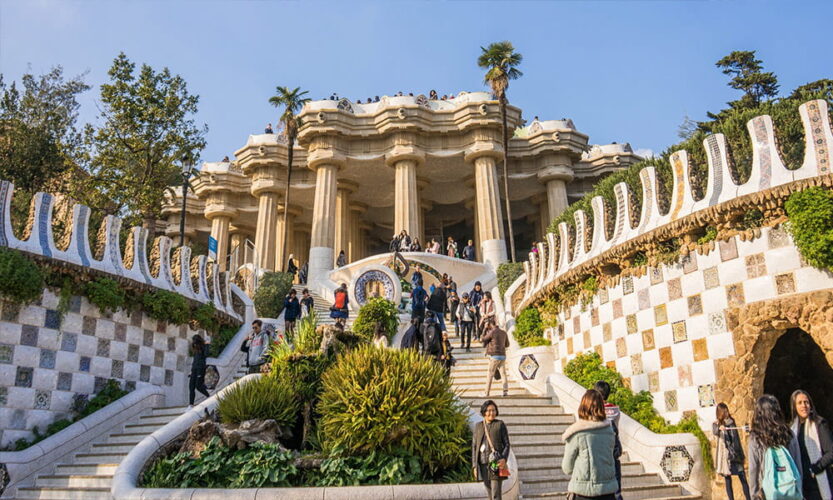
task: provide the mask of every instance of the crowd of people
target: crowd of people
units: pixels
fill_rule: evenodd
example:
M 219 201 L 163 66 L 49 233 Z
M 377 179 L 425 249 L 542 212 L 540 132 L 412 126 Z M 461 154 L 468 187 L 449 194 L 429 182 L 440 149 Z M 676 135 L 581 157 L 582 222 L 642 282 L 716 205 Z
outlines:
M 455 98 L 455 94 L 444 94 L 441 96 L 433 89 L 429 91 L 428 100 L 450 100 Z M 339 101 L 342 98 L 336 93 L 332 93 L 329 97 L 324 99 L 325 100 Z M 380 97 L 377 95 L 372 98 L 368 97 L 365 103 L 369 104 L 380 101 Z M 402 91 L 399 91 L 393 95 L 399 97 L 407 95 Z M 359 98 L 352 101 L 358 104 L 362 104 L 363 100 Z M 414 92 L 408 92 L 407 96 L 414 97 Z
M 473 240 L 469 239 L 463 248 L 459 248 L 458 244 L 453 237 L 448 236 L 444 245 L 439 241 L 433 238 L 423 247 L 418 237 L 411 237 L 404 228 L 399 234 L 395 234 L 391 240 L 389 246 L 390 252 L 419 252 L 423 251 L 427 253 L 442 254 L 452 257 L 473 261 L 476 259 L 476 251 Z

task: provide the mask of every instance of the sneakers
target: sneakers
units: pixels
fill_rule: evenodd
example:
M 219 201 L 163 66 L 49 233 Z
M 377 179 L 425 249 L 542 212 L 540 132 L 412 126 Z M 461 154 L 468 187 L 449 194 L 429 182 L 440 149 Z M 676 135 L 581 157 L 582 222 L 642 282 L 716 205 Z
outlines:
M 508 397 L 509 393 L 508 395 L 508 390 L 504 390 L 503 393 L 503 397 Z

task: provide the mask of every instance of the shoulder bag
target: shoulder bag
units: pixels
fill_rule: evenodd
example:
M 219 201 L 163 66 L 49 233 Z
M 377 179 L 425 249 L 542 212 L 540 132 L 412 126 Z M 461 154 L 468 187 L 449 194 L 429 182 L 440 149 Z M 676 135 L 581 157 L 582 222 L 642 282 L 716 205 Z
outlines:
M 500 467 L 498 465 L 501 458 L 495 449 L 491 439 L 489 425 L 488 427 L 484 421 L 484 432 L 490 447 L 489 464 L 489 472 L 498 478 L 506 478 L 510 476 L 510 472 L 508 466 Z

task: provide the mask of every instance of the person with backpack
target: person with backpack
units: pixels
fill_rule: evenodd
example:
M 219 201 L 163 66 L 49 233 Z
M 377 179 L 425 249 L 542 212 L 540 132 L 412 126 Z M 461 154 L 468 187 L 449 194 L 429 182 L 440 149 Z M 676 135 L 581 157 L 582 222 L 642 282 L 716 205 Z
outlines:
M 476 281 L 473 288 L 469 293 L 471 305 L 475 308 L 476 314 L 473 333 L 476 341 L 480 341 L 483 332 L 481 328 L 481 318 L 479 310 L 480 303 L 483 298 L 483 293 L 482 286 L 480 281 Z
M 740 480 L 746 500 L 750 500 L 750 493 L 744 469 L 744 463 L 745 459 L 736 423 L 732 417 L 726 404 L 721 402 L 716 405 L 716 420 L 712 425 L 712 431 L 717 440 L 717 450 L 715 463 L 716 473 L 723 476 L 728 500 L 734 500 L 732 480 L 732 475 L 737 475 Z
M 346 283 L 342 283 L 340 287 L 335 290 L 334 295 L 334 302 L 330 309 L 330 317 L 334 319 L 337 324 L 344 326 L 349 315 L 349 300 Z
M 499 414 L 498 408 L 494 400 L 487 400 L 481 405 L 480 413 L 484 420 L 476 423 L 473 433 L 471 462 L 475 479 L 483 481 L 487 491 L 489 500 L 502 500 L 502 483 L 508 476 L 508 468 L 507 463 L 510 452 L 510 445 L 507 427 L 504 422 L 496 418 Z
M 750 493 L 754 499 L 777 500 L 802 500 L 801 476 L 795 463 L 800 463 L 800 454 L 797 441 L 784 419 L 780 404 L 774 396 L 765 394 L 756 401 L 750 432 L 747 443 L 747 454 L 749 461 L 749 481 Z
M 420 268 L 419 264 L 414 265 L 414 270 L 412 274 L 411 279 L 412 288 L 423 281 L 423 277 Z
M 812 400 L 807 392 L 799 389 L 792 393 L 790 402 L 792 418 L 791 429 L 796 438 L 798 444 L 800 457 L 800 466 L 797 462 L 802 478 L 802 487 L 803 495 L 806 500 L 830 500 L 833 495 L 833 436 L 828 421 L 817 414 Z
M 314 300 L 307 288 L 304 288 L 302 292 L 302 298 L 300 299 L 301 311 L 301 318 L 303 318 L 310 315 L 314 309 Z
M 418 319 L 417 323 L 420 324 L 424 321 L 427 300 L 428 298 L 428 294 L 423 287 L 423 281 L 420 279 L 411 291 L 411 301 L 412 319 Z
M 301 305 L 297 297 L 297 291 L 294 289 L 290 289 L 289 293 L 285 299 L 284 306 L 284 317 L 285 329 L 288 335 L 294 334 L 296 321 L 301 315 Z
M 456 360 L 451 353 L 453 349 L 449 340 L 447 332 L 443 332 L 440 345 L 441 349 L 437 359 L 444 368 L 447 376 L 450 375 L 451 367 L 455 364 Z
M 266 352 L 271 340 L 269 332 L 264 328 L 261 320 L 257 319 L 252 322 L 252 331 L 244 340 L 240 350 L 247 353 L 246 360 L 249 374 L 260 373 L 262 367 L 266 362 Z
M 440 345 L 442 332 L 439 323 L 437 322 L 434 312 L 428 311 L 424 320 L 421 326 L 420 331 L 423 341 L 423 354 L 436 358 L 442 350 Z
M 613 451 L 615 444 L 615 434 L 606 414 L 602 395 L 596 389 L 590 389 L 583 395 L 578 411 L 578 420 L 567 428 L 563 434 L 565 445 L 561 466 L 564 473 L 571 477 L 566 490 L 580 499 L 593 498 L 600 500 L 614 500 L 616 491 L 619 487 L 616 478 Z
M 420 328 L 419 329 L 421 323 L 418 318 L 412 317 L 410 325 L 403 335 L 400 345 L 400 349 L 409 349 L 413 348 L 419 350 L 422 343 L 421 339 Z
M 209 346 L 200 335 L 193 335 L 190 348 L 190 352 L 193 358 L 189 383 L 189 407 L 193 406 L 195 401 L 195 391 L 198 391 L 206 397 L 210 396 L 205 384 L 205 377 L 207 366 L 207 358 L 209 354 Z
M 506 371 L 506 349 L 509 345 L 508 334 L 496 325 L 494 318 L 490 318 L 485 324 L 486 332 L 483 336 L 482 341 L 484 347 L 486 347 L 486 354 L 489 358 L 486 389 L 484 397 L 489 398 L 492 381 L 497 371 L 500 371 L 503 385 L 503 397 L 508 396 L 508 381 Z
M 444 311 L 447 306 L 446 302 L 447 298 L 444 285 L 440 283 L 431 294 L 426 305 L 427 310 L 434 313 L 442 331 L 447 331 L 444 319 Z
M 468 293 L 463 293 L 461 300 L 458 305 L 457 309 L 454 313 L 457 319 L 459 326 L 459 333 L 461 341 L 460 347 L 466 349 L 466 352 L 470 352 L 470 348 L 473 328 L 476 317 L 476 308 L 470 302 Z
M 615 494 L 616 500 L 622 500 L 621 489 L 622 480 L 621 471 L 621 464 L 622 446 L 619 437 L 618 426 L 621 413 L 618 406 L 608 401 L 611 390 L 609 383 L 605 381 L 597 381 L 594 385 L 594 389 L 600 393 L 604 401 L 604 408 L 607 420 L 610 422 L 614 431 L 615 443 L 613 453 L 616 476 L 618 484 L 618 488 Z

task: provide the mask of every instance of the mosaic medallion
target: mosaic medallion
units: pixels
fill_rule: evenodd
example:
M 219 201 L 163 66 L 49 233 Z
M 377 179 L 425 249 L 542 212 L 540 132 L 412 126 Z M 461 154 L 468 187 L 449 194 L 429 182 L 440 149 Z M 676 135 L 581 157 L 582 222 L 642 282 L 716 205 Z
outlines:
M 685 447 L 681 446 L 666 446 L 660 466 L 669 482 L 683 482 L 688 481 L 694 464 L 693 459 Z
M 371 298 L 375 296 L 386 298 L 388 300 L 395 301 L 395 284 L 389 275 L 382 271 L 378 270 L 370 270 L 363 273 L 356 279 L 353 292 L 355 298 L 359 306 L 363 305 Z
M 533 354 L 526 354 L 528 355 L 523 355 L 519 363 L 519 370 L 524 380 L 534 380 L 536 375 L 539 368 L 539 364 Z

